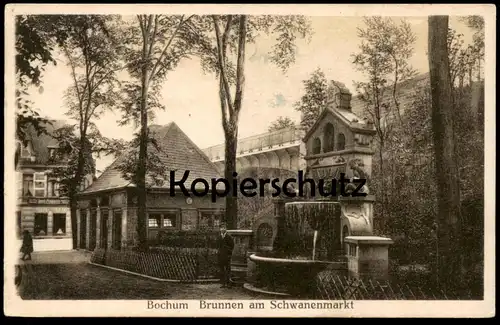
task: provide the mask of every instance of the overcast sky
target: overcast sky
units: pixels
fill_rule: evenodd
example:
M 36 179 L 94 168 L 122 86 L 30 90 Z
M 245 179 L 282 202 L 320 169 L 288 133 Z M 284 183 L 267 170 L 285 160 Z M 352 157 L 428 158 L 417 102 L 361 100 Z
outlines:
M 239 130 L 240 138 L 265 132 L 270 123 L 279 116 L 288 116 L 297 121 L 300 115 L 293 110 L 293 105 L 302 95 L 302 80 L 307 79 L 314 70 L 319 67 L 326 73 L 327 78 L 342 82 L 353 91 L 353 81 L 362 80 L 363 76 L 355 70 L 351 62 L 351 54 L 357 52 L 360 41 L 356 34 L 356 29 L 364 26 L 360 17 L 311 17 L 314 34 L 308 44 L 302 41 L 298 42 L 298 54 L 295 62 L 285 74 L 267 61 L 267 55 L 273 40 L 261 36 L 256 45 L 247 47 L 246 80 L 243 106 L 240 118 Z M 183 61 L 174 71 L 169 73 L 168 78 L 164 83 L 162 95 L 166 111 L 157 113 L 156 119 L 152 123 L 165 125 L 173 120 L 201 149 L 224 142 L 218 95 L 218 82 L 213 75 L 203 73 L 197 59 Z M 49 66 L 43 76 L 43 93 L 33 92 L 32 97 L 36 107 L 44 114 L 55 119 L 66 119 L 63 98 L 64 91 L 71 85 L 71 77 L 68 67 L 62 62 L 55 67 Z M 427 47 L 427 17 L 407 17 L 417 38 L 414 57 L 410 60 L 414 68 L 421 73 L 428 71 Z M 132 136 L 133 127 L 119 127 L 116 123 L 120 114 L 108 113 L 99 120 L 95 122 L 104 136 L 129 140 Z M 470 39 L 470 30 L 456 19 L 451 17 L 450 25 Z M 112 161 L 109 157 L 98 161 L 98 168 L 101 172 Z

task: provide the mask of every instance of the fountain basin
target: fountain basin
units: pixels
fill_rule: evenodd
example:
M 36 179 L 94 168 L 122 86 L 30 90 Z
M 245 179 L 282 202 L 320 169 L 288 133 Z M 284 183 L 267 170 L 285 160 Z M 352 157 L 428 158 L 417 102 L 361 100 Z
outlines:
M 296 297 L 309 298 L 314 297 L 316 280 L 316 275 L 320 272 L 326 269 L 332 269 L 337 270 L 343 274 L 346 272 L 346 262 L 341 259 L 334 261 L 320 261 L 308 259 L 294 258 L 284 258 L 276 256 L 263 256 L 260 252 L 259 255 L 254 254 L 249 257 L 249 260 L 252 265 L 248 279 L 250 283 L 245 286 L 246 288 L 254 291 L 263 292 L 273 295 L 287 295 Z

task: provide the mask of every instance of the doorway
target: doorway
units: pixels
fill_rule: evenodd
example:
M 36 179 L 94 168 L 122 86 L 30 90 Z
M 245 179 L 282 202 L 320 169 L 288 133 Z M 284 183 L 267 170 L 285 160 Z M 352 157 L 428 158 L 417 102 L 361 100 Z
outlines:
M 119 250 L 121 247 L 122 227 L 122 211 L 120 210 L 116 210 L 114 211 L 113 212 L 113 223 L 112 244 L 112 248 L 115 249 Z
M 100 227 L 101 231 L 100 237 L 101 235 L 100 242 L 100 248 L 102 248 L 107 249 L 108 237 L 108 226 L 109 212 L 106 208 L 106 210 L 101 210 L 101 223 Z
M 97 213 L 96 209 L 92 209 L 91 212 L 90 218 L 89 245 L 89 249 L 93 251 L 96 247 L 97 231 Z
M 80 213 L 80 247 L 81 249 L 85 249 L 86 247 L 86 237 L 87 221 L 87 217 L 86 210 L 81 210 Z

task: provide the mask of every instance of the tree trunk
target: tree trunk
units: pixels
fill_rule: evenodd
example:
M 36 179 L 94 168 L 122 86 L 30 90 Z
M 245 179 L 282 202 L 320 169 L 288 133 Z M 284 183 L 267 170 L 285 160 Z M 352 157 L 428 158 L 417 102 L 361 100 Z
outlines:
M 463 256 L 462 219 L 460 205 L 460 193 L 459 172 L 455 145 L 454 118 L 452 91 L 448 61 L 447 39 L 448 25 L 448 16 L 430 16 L 429 20 L 428 45 L 432 104 L 432 124 L 434 144 L 437 187 L 438 211 L 437 217 L 438 233 L 438 274 L 440 282 L 444 285 L 445 290 L 463 284 Z
M 72 237 L 72 245 L 73 249 L 78 249 L 78 240 L 79 232 L 78 234 L 77 215 L 77 209 L 78 207 L 76 198 L 75 194 L 70 194 L 69 196 L 70 210 L 71 225 Z
M 139 153 L 139 160 L 137 168 L 137 200 L 138 204 L 137 215 L 137 223 L 138 245 L 140 250 L 147 250 L 148 246 L 147 239 L 147 231 L 146 224 L 147 217 L 146 204 L 147 200 L 146 185 L 147 150 L 148 138 L 147 102 L 148 90 L 148 74 L 147 67 L 145 64 L 142 69 L 141 84 L 142 86 L 141 93 L 140 122 L 141 123 Z
M 233 125 L 232 131 L 225 132 L 225 171 L 224 176 L 232 186 L 234 177 L 233 176 L 233 172 L 236 172 L 236 162 L 237 140 L 237 136 L 238 132 L 237 125 Z M 237 229 L 237 221 L 238 205 L 237 196 L 233 196 L 233 188 L 226 197 L 225 204 L 225 214 L 227 229 Z M 236 191 L 240 191 L 237 188 Z
M 379 191 L 381 198 L 380 222 L 382 233 L 386 234 L 388 227 L 388 223 L 387 216 L 385 212 L 386 210 L 385 179 L 385 173 L 383 157 L 384 148 L 385 144 L 383 139 L 380 139 L 380 144 L 378 152 L 379 156 L 379 163 L 380 185 L 380 191 Z
M 73 249 L 77 249 L 77 239 L 79 234 L 77 232 L 77 218 L 76 214 L 77 208 L 77 197 L 78 189 L 81 183 L 84 176 L 85 171 L 86 155 L 87 151 L 86 140 L 86 129 L 82 122 L 80 126 L 82 130 L 80 135 L 80 139 L 78 156 L 77 167 L 75 175 L 71 183 L 71 186 L 68 192 L 70 207 L 70 215 L 72 226 L 72 231 Z

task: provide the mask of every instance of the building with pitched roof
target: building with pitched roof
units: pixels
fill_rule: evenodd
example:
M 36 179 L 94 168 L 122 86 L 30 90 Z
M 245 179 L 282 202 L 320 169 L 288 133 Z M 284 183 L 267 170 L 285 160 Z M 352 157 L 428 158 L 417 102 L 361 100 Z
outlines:
M 210 184 L 210 179 L 222 177 L 215 165 L 207 157 L 174 122 L 165 126 L 153 125 L 149 127 L 151 138 L 155 139 L 157 145 L 148 147 L 148 155 L 155 155 L 164 166 L 167 172 L 176 171 L 175 180 L 180 181 L 185 171 L 189 169 L 189 175 L 184 183 L 189 192 L 190 196 L 183 195 L 179 186 L 175 186 L 175 196 L 170 195 L 170 175 L 166 175 L 162 184 L 153 181 L 149 174 L 147 178 L 147 233 L 149 239 L 155 239 L 159 236 L 171 232 L 191 231 L 202 228 L 216 228 L 224 213 L 224 197 L 218 197 L 216 202 L 212 202 L 210 193 L 202 196 L 191 195 L 191 183 L 198 178 L 204 179 Z M 137 243 L 137 188 L 129 178 L 124 176 L 123 170 L 120 166 L 136 148 L 132 148 L 120 156 L 96 179 L 94 183 L 79 194 L 77 215 L 78 245 L 81 249 L 109 248 L 118 249 L 133 246 Z
M 59 191 L 59 183 L 55 176 L 51 174 L 51 170 L 58 167 L 66 167 L 65 162 L 52 160 L 58 147 L 58 141 L 52 136 L 54 131 L 64 126 L 66 122 L 57 120 L 45 125 L 46 134 L 38 134 L 34 128 L 28 127 L 25 131 L 27 139 L 26 145 L 19 143 L 19 157 L 16 168 L 17 188 L 17 233 L 19 237 L 24 230 L 30 231 L 34 238 L 35 250 L 72 249 L 72 230 L 69 203 L 68 198 L 61 195 Z M 88 175 L 84 178 L 82 189 L 92 183 L 93 175 Z

